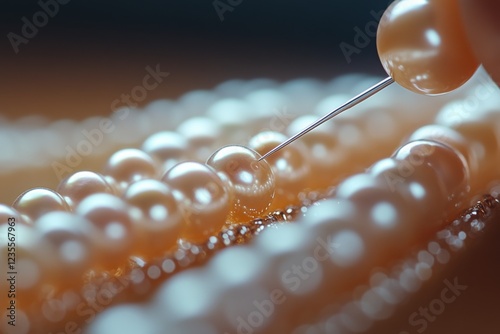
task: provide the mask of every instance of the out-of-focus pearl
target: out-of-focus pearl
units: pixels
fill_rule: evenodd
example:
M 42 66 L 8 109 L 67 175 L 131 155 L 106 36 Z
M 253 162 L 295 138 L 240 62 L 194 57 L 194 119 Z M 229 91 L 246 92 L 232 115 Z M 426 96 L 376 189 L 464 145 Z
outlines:
M 80 216 L 88 219 L 97 230 L 94 234 L 95 244 L 100 256 L 97 260 L 99 265 L 107 269 L 113 269 L 123 265 L 132 254 L 133 244 L 134 239 L 132 218 L 129 211 L 129 206 L 121 199 L 113 195 L 101 193 L 92 195 L 85 198 L 76 208 L 76 213 Z
M 469 174 L 469 170 L 465 159 L 460 152 L 446 145 L 441 144 L 437 142 L 425 140 L 419 140 L 413 142 L 407 143 L 394 153 L 393 158 L 400 161 L 405 161 L 410 175 L 417 169 L 425 168 L 429 169 L 436 174 L 438 178 L 438 182 L 442 187 L 442 193 L 448 200 L 448 204 L 445 212 L 451 215 L 455 215 L 464 208 L 463 199 L 470 189 Z M 427 180 L 426 183 L 432 180 Z
M 164 183 L 156 180 L 142 180 L 135 183 L 131 184 L 124 194 L 124 199 L 130 204 L 141 211 L 141 218 L 134 224 L 136 241 L 137 246 L 135 255 L 151 258 L 155 256 L 159 256 L 174 246 L 181 232 L 183 216 L 181 211 L 171 189 Z
M 69 211 L 69 206 L 62 197 L 62 196 L 52 190 L 45 188 L 35 188 L 25 192 L 18 197 L 13 204 L 13 208 L 17 210 L 26 221 L 33 221 L 35 220 L 44 214 L 53 211 Z
M 147 154 L 145 152 L 138 149 L 122 149 L 113 154 L 109 159 L 105 167 L 105 174 L 106 174 L 114 178 L 122 189 L 125 189 L 128 184 L 143 179 L 154 178 L 158 176 L 157 163 Z
M 7 220 L 0 222 L 0 234 L 5 237 L 0 238 L 0 253 L 5 270 L 17 272 L 17 276 L 14 284 L 16 289 L 16 306 L 23 307 L 34 302 L 39 293 L 41 284 L 46 282 L 46 277 L 54 267 L 54 262 L 48 249 L 48 245 L 43 243 L 39 234 L 32 225 L 18 224 L 12 227 Z M 8 276 L 0 280 L 0 291 L 6 295 L 10 288 L 11 282 L 7 280 Z M 0 298 L 0 306 L 4 310 L 8 306 L 9 298 Z M 14 270 L 8 270 L 10 265 L 15 258 Z M 12 247 L 13 242 L 15 245 L 15 254 L 13 254 Z
M 288 205 L 298 204 L 299 200 L 297 196 L 305 187 L 310 168 L 307 158 L 306 148 L 301 142 L 297 142 L 293 145 L 289 145 L 281 150 L 270 156 L 265 160 L 270 164 L 276 180 L 276 187 L 275 196 L 270 209 L 283 209 Z M 249 147 L 262 155 L 266 153 L 287 139 L 287 137 L 279 132 L 261 132 L 253 137 L 249 143 Z
M 29 217 L 21 217 L 20 213 L 16 210 L 9 206 L 2 204 L 0 204 L 0 224 L 5 223 L 6 223 L 13 218 L 15 222 L 15 224 L 32 224 L 32 221 L 27 218 Z
M 35 227 L 43 239 L 47 241 L 50 250 L 52 254 L 51 261 L 54 261 L 54 267 L 50 274 L 50 280 L 58 286 L 78 286 L 82 281 L 82 274 L 91 267 L 94 259 L 96 249 L 93 247 L 94 229 L 90 222 L 83 218 L 73 214 L 65 212 L 52 212 L 44 215 L 35 222 Z
M 333 123 L 327 122 L 316 129 L 306 134 L 299 140 L 306 145 L 307 151 L 307 159 L 309 160 L 310 168 L 309 179 L 306 181 L 310 189 L 324 189 L 338 180 L 356 171 L 357 167 L 351 165 L 345 161 L 348 153 L 342 146 L 336 136 L 337 132 L 336 128 Z M 292 136 L 311 124 L 316 121 L 316 117 L 310 115 L 306 115 L 298 118 L 291 123 L 287 129 L 287 135 Z M 321 177 L 316 176 L 321 175 Z
M 104 178 L 102 175 L 88 171 L 80 171 L 71 175 L 60 183 L 57 188 L 57 192 L 61 195 L 70 206 L 70 207 L 75 208 L 78 203 L 91 194 L 100 193 L 108 193 L 113 194 L 114 190 L 108 182 Z
M 380 59 L 386 71 L 397 83 L 414 92 L 426 94 L 439 94 L 448 92 L 464 84 L 474 73 L 479 65 L 468 42 L 462 21 L 458 2 L 454 0 L 431 1 L 427 0 L 406 0 L 393 2 L 385 12 L 380 22 L 377 34 L 377 47 Z
M 221 136 L 221 128 L 219 124 L 212 119 L 205 117 L 192 117 L 180 124 L 177 131 L 186 138 L 189 144 L 189 151 L 187 153 L 189 157 L 198 161 L 204 161 L 209 156 L 217 142 Z
M 227 146 L 218 150 L 207 160 L 207 164 L 212 167 L 219 173 L 225 176 L 229 182 L 232 192 L 230 219 L 233 222 L 244 222 L 263 215 L 269 208 L 275 193 L 275 178 L 269 165 L 265 160 L 257 161 L 261 156 L 256 152 L 248 148 L 241 146 Z
M 375 177 L 369 174 L 358 174 L 348 178 L 341 183 L 336 190 L 336 197 L 351 200 L 355 206 L 356 216 L 353 220 L 353 226 L 357 226 L 359 232 L 363 235 L 372 256 L 377 253 L 378 260 L 387 258 L 392 252 L 400 252 L 408 249 L 408 245 L 414 244 L 418 235 L 416 232 L 417 224 L 415 215 L 411 213 L 412 209 L 412 203 L 407 201 L 398 193 L 387 188 L 381 179 Z M 382 243 L 385 247 L 379 247 Z
M 142 150 L 153 157 L 158 159 L 162 164 L 164 172 L 182 160 L 185 156 L 188 149 L 188 143 L 185 137 L 176 132 L 164 131 L 163 132 L 159 132 L 152 135 L 145 140 L 142 146 Z
M 430 124 L 422 127 L 413 132 L 408 139 L 408 141 L 423 140 L 423 139 L 436 141 L 447 145 L 459 151 L 463 156 L 467 162 L 471 175 L 472 175 L 477 171 L 478 163 L 476 156 L 471 150 L 465 138 L 458 132 L 450 128 L 435 124 Z
M 165 175 L 162 179 L 167 185 L 174 189 L 174 193 L 183 211 L 184 225 L 181 233 L 183 238 L 193 242 L 200 242 L 205 241 L 208 237 L 217 233 L 226 222 L 227 216 L 229 214 L 230 196 L 227 187 L 213 169 L 203 164 L 194 162 L 185 162 L 172 167 Z

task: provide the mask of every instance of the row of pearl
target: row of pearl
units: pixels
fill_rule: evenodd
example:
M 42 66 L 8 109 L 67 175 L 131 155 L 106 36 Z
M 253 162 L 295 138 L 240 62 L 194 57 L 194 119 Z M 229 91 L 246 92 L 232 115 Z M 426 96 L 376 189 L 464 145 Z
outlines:
M 196 91 L 188 93 L 175 102 L 164 100 L 151 103 L 142 110 L 119 109 L 108 118 L 93 117 L 81 122 L 62 120 L 51 123 L 46 120 L 34 118 L 2 123 L 0 131 L 0 143 L 4 149 L 0 159 L 0 181 L 9 192 L 0 194 L 0 202 L 8 203 L 13 201 L 12 196 L 36 185 L 54 189 L 60 180 L 76 170 L 99 170 L 113 152 L 126 147 L 138 147 L 147 136 L 158 131 L 175 131 L 184 138 L 179 143 L 182 147 L 183 154 L 180 158 L 203 161 L 220 145 L 228 143 L 245 145 L 254 134 L 267 130 L 282 132 L 288 135 L 293 134 L 302 126 L 315 118 L 304 118 L 291 128 L 291 122 L 298 116 L 313 110 L 318 115 L 322 115 L 330 108 L 343 102 L 355 93 L 367 87 L 378 79 L 373 77 L 351 75 L 338 78 L 328 83 L 304 79 L 291 81 L 280 85 L 268 80 L 255 80 L 247 82 L 229 81 L 218 86 L 212 91 Z M 402 131 L 416 121 L 419 125 L 428 122 L 439 106 L 448 101 L 451 96 L 435 98 L 432 105 L 423 109 L 416 108 L 403 117 L 393 118 L 395 113 L 369 113 L 363 128 L 357 129 L 357 125 L 342 126 L 342 135 L 338 136 L 340 142 L 349 143 L 351 148 L 361 147 L 359 134 L 370 134 L 371 138 L 381 141 L 388 140 L 394 135 L 393 130 Z M 351 111 L 345 118 L 348 124 L 365 110 L 382 109 L 397 110 L 402 104 L 395 96 L 404 96 L 409 102 L 417 98 L 400 88 L 392 87 L 379 96 Z M 380 125 L 384 125 L 388 131 L 378 132 Z M 354 129 L 354 136 L 349 134 L 349 129 Z M 396 102 L 389 106 L 388 99 Z
M 89 329 L 89 333 L 102 333 L 122 327 L 113 321 L 118 316 L 131 315 L 134 322 L 149 333 L 156 333 L 159 328 L 170 328 L 174 330 L 201 328 L 206 332 L 237 332 L 246 327 L 255 332 L 289 332 L 305 319 L 310 319 L 317 310 L 329 303 L 336 302 L 343 292 L 366 280 L 371 268 L 388 265 L 394 254 L 405 254 L 411 246 L 421 244 L 471 202 L 471 184 L 480 187 L 500 175 L 494 167 L 499 158 L 500 133 L 497 128 L 499 113 L 497 109 L 487 109 L 480 113 L 465 115 L 460 119 L 444 126 L 451 119 L 445 116 L 450 111 L 445 108 L 437 118 L 437 124 L 417 130 L 410 138 L 416 140 L 401 147 L 391 158 L 380 161 L 369 169 L 367 173 L 351 177 L 340 184 L 333 199 L 315 204 L 300 224 L 288 225 L 268 231 L 254 245 L 225 250 L 217 255 L 203 268 L 183 272 L 164 284 L 150 304 L 144 307 L 129 305 L 109 310 Z M 192 298 L 194 289 L 197 298 Z
M 122 150 L 112 155 L 107 164 L 106 177 L 90 172 L 77 172 L 59 184 L 57 193 L 47 189 L 33 189 L 21 195 L 14 204 L 17 214 L 7 207 L 3 208 L 3 216 L 13 216 L 24 222 L 41 221 L 53 226 L 42 234 L 61 234 L 58 224 L 49 222 L 56 219 L 76 220 L 69 215 L 47 214 L 56 211 L 73 211 L 98 227 L 100 237 L 95 240 L 96 245 L 83 252 L 80 248 L 81 258 L 70 260 L 75 263 L 69 263 L 56 251 L 54 256 L 62 261 L 53 261 L 48 271 L 52 271 L 51 279 L 61 284 L 66 278 L 63 272 L 71 273 L 71 281 L 87 270 L 96 252 L 105 255 L 95 263 L 95 268 L 117 268 L 131 255 L 150 258 L 172 248 L 180 235 L 191 241 L 200 241 L 217 231 L 226 220 L 229 195 L 220 179 L 198 164 L 181 164 L 170 170 L 170 166 L 179 162 L 187 147 L 187 139 L 175 132 L 161 132 L 148 138 L 142 145 L 145 152 L 135 149 Z M 327 154 L 329 149 L 339 150 L 338 145 L 331 144 L 332 136 L 331 127 L 306 136 L 303 147 L 297 145 L 286 148 L 272 159 L 278 185 L 278 199 L 273 206 L 281 208 L 297 199 L 297 193 L 307 187 L 312 188 L 325 184 L 325 179 L 315 185 L 307 184 L 313 175 L 328 173 L 340 160 L 338 156 L 326 162 L 320 157 L 305 157 L 308 148 L 314 152 L 317 145 L 326 146 Z M 253 209 L 252 215 L 242 213 L 243 209 L 229 211 L 230 221 L 236 222 L 263 214 L 268 209 L 274 181 L 262 191 L 255 191 L 247 197 L 250 204 L 241 206 Z M 205 129 L 194 142 L 199 147 L 213 142 L 207 139 L 210 134 L 218 133 L 209 119 L 189 119 L 181 125 L 179 129 Z M 251 146 L 262 154 L 283 140 L 284 136 L 275 132 L 259 134 L 250 140 Z M 166 183 L 151 181 L 160 174 L 154 158 L 161 160 L 162 168 L 170 171 L 166 175 L 184 175 L 180 181 L 170 178 Z M 83 242 L 83 237 L 76 238 L 76 234 L 91 235 L 92 228 L 79 226 L 79 231 L 66 231 L 66 236 Z M 214 203 L 201 203 L 197 196 L 203 189 L 209 201 Z M 62 250 L 68 241 L 59 236 L 55 243 Z M 303 119 L 296 119 L 289 128 L 297 127 L 297 123 L 304 123 Z M 233 202 L 238 203 L 244 195 L 245 188 Z M 261 181 L 261 186 L 269 183 L 267 174 Z M 173 189 L 182 194 L 175 197 L 171 184 L 175 185 Z M 341 174 L 338 169 L 333 173 L 337 179 Z M 37 243 L 32 243 L 32 250 L 39 248 Z M 187 180 L 197 180 L 186 187 Z M 261 203 L 256 207 L 255 199 L 260 199 Z M 247 168 L 249 175 L 256 172 Z M 114 196 L 122 195 L 125 201 Z M 67 271 L 66 265 L 70 265 L 71 270 Z M 237 165 L 236 172 L 242 174 Z M 196 173 L 205 175 L 192 177 Z M 233 184 L 238 177 L 233 176 Z M 133 211 L 127 204 L 132 205 Z
M 118 182 L 113 182 L 113 177 L 109 177 L 103 178 L 97 174 L 91 173 L 84 174 L 78 173 L 74 175 L 61 184 L 64 184 L 68 185 L 68 180 L 74 179 L 70 183 L 69 190 L 60 185 L 60 192 L 64 193 L 65 190 L 70 193 L 72 192 L 71 188 L 78 184 L 82 179 L 91 179 L 91 183 L 95 181 L 95 184 L 91 184 L 91 189 L 94 185 L 100 188 L 97 192 L 119 193 L 128 187 L 129 183 L 137 180 L 137 177 L 142 178 L 146 176 L 151 178 L 151 175 L 146 175 L 150 172 L 157 175 L 159 173 L 152 168 L 153 164 L 150 157 L 148 157 L 143 152 L 136 150 L 129 150 L 123 151 L 117 153 L 118 157 L 121 154 L 122 158 L 112 157 L 108 163 L 108 171 L 115 177 Z M 66 203 L 59 201 L 61 198 L 57 198 L 57 194 L 49 191 L 40 189 L 36 191 L 41 192 L 45 191 L 48 196 L 44 199 L 40 201 L 38 201 L 36 205 L 33 206 L 36 208 L 30 208 L 28 204 L 28 208 L 24 208 L 24 217 L 33 211 L 36 211 L 32 214 L 36 217 L 40 216 L 47 211 L 50 211 L 54 209 L 54 203 L 55 205 L 55 210 L 62 210 L 75 209 L 77 203 L 78 203 L 84 199 L 81 192 L 77 196 L 76 200 L 71 198 L 71 193 L 70 195 L 65 197 Z M 259 151 L 259 147 L 263 152 L 270 148 L 271 143 L 275 143 L 282 140 L 283 137 L 276 133 L 272 134 L 268 134 L 257 136 L 251 142 L 253 147 Z M 130 164 L 129 155 L 135 156 L 139 156 L 139 160 L 145 161 L 148 163 L 144 164 L 139 163 L 139 167 L 146 167 L 143 169 L 139 168 L 139 172 L 130 174 L 130 169 L 128 172 L 127 169 L 131 166 L 124 167 L 122 163 L 114 164 L 113 160 L 123 161 L 121 160 L 128 160 L 128 163 L 125 163 L 125 165 Z M 111 197 L 105 198 L 104 197 L 99 199 L 94 199 L 94 203 L 98 203 L 108 201 L 115 204 L 117 208 L 124 208 L 124 206 Z M 109 246 L 119 246 L 105 238 L 99 241 L 104 241 L 104 244 L 100 245 L 109 251 L 113 252 L 113 250 L 119 249 L 119 247 L 115 248 Z M 136 192 L 139 193 L 145 192 L 145 189 L 147 189 L 146 182 L 143 182 L 136 185 Z M 149 186 L 151 186 L 161 193 L 164 189 L 159 190 L 158 187 L 163 187 L 150 181 Z M 295 127 L 302 127 L 305 118 L 293 123 Z M 325 172 L 331 169 L 332 165 L 322 164 L 323 172 Z M 317 134 L 314 141 L 314 138 L 305 144 L 309 143 L 313 146 L 317 144 Z M 331 138 L 331 127 L 326 131 L 324 132 L 323 137 L 324 139 L 329 134 Z M 115 259 L 112 255 L 108 258 L 115 266 L 116 264 Z M 94 217 L 94 222 L 96 222 L 103 225 L 99 218 Z M 115 225 L 115 229 L 112 228 L 110 233 L 118 233 Z M 53 217 L 49 216 L 45 221 L 50 221 L 54 219 L 55 215 Z M 71 219 L 70 215 L 65 217 L 61 217 L 58 219 Z M 30 197 L 34 192 L 29 192 L 31 193 L 24 194 L 24 196 Z M 75 270 L 71 272 L 76 274 L 74 275 L 78 276 L 79 270 Z M 59 272 L 58 279 L 66 277 Z M 289 203 L 290 198 L 284 199 L 283 203 Z M 320 157 L 314 161 L 322 163 L 322 158 L 321 160 Z M 290 176 L 290 174 L 286 173 L 282 173 L 283 177 Z M 87 191 L 89 191 L 88 187 L 82 192 L 88 195 Z M 51 223 L 46 224 L 51 225 L 56 228 L 57 224 Z M 148 232 L 152 234 L 149 236 L 154 238 L 155 233 Z M 152 251 L 153 254 L 158 254 L 159 250 L 155 251 Z M 202 120 L 202 124 L 207 124 L 206 120 Z M 93 204 L 93 208 L 98 207 L 98 204 Z M 57 274 L 58 270 L 53 270 L 52 272 Z M 381 112 L 378 114 L 384 117 L 384 114 Z M 200 217 L 205 217 L 205 214 L 200 214 Z M 53 264 L 53 269 L 59 266 Z M 225 220 L 221 219 L 216 222 L 222 222 Z M 287 192 L 283 190 L 282 194 L 287 194 Z M 205 236 L 207 235 L 202 230 L 202 234 Z M 143 197 L 146 195 L 142 194 L 138 197 Z M 22 203 L 23 205 L 22 201 L 18 201 L 17 204 Z M 108 208 L 108 212 L 114 211 Z M 177 135 L 172 133 L 167 134 L 170 135 Z M 152 145 L 153 149 L 158 147 Z M 179 205 L 175 206 L 178 210 Z M 146 146 L 147 141 L 143 144 Z M 332 159 L 331 161 L 337 160 L 338 156 L 337 159 Z M 120 166 L 115 169 L 116 165 Z M 27 202 L 32 203 L 29 199 Z M 199 118 L 196 122 L 200 122 Z M 293 130 L 293 125 L 288 129 L 292 128 Z M 26 219 L 24 220 L 28 221 L 31 219 Z M 198 229 L 195 233 L 199 233 Z M 167 142 L 172 143 L 172 140 Z M 49 198 L 48 202 L 44 200 L 48 199 Z M 143 238 L 144 241 L 148 238 Z M 164 132 L 161 136 L 165 135 Z M 172 163 L 170 161 L 166 163 Z M 291 179 L 295 179 L 292 176 Z M 324 184 L 324 181 L 320 182 Z M 36 198 L 37 194 L 34 194 Z M 52 276 L 56 278 L 56 275 Z M 22 200 L 23 197 L 19 198 Z M 126 159 L 121 159 L 124 157 Z M 318 174 L 312 173 L 314 175 Z M 107 180 L 109 182 L 106 184 Z M 366 160 L 363 161 L 366 163 Z M 386 119 L 390 119 L 386 117 Z M 145 202 L 141 202 L 144 204 Z M 142 233 L 138 233 L 139 235 Z M 107 245 L 103 245 L 107 243 Z M 165 249 L 165 245 L 163 249 Z M 300 189 L 301 187 L 297 188 Z M 345 122 L 344 125 L 345 128 Z

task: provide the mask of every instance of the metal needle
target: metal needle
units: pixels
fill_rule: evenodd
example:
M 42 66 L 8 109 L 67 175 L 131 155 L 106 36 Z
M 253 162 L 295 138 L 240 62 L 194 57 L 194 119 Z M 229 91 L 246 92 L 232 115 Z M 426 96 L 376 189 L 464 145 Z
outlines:
M 395 81 L 390 77 L 389 77 L 371 87 L 359 94 L 321 118 L 300 132 L 291 137 L 268 152 L 261 157 L 258 161 L 262 160 L 273 154 L 294 141 L 325 122 L 365 100 L 388 86 Z

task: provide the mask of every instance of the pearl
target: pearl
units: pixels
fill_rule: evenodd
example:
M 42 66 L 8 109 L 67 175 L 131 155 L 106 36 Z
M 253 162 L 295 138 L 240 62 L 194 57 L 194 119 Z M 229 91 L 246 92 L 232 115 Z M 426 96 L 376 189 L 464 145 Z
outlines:
M 68 211 L 69 209 L 68 205 L 60 195 L 52 190 L 44 188 L 35 188 L 25 192 L 18 197 L 13 204 L 13 208 L 19 212 L 26 221 L 33 221 L 35 220 L 44 214 L 53 211 Z
M 381 18 L 377 34 L 377 46 L 379 57 L 386 72 L 400 85 L 414 92 L 424 94 L 439 94 L 448 92 L 461 86 L 473 75 L 479 65 L 468 42 L 462 21 L 458 2 L 454 0 L 431 1 L 425 0 L 406 0 L 392 3 Z
M 48 274 L 53 270 L 55 265 L 48 250 L 48 245 L 42 241 L 40 234 L 39 234 L 32 225 L 16 224 L 13 231 L 7 220 L 0 222 L 0 234 L 5 237 L 0 238 L 0 255 L 6 271 L 10 271 L 8 265 L 8 258 L 12 257 L 12 246 L 11 242 L 15 242 L 15 270 L 18 274 L 16 280 L 16 305 L 24 307 L 34 302 L 40 290 L 41 285 L 45 282 Z M 10 286 L 10 282 L 4 277 L 0 282 L 0 289 L 6 296 Z M 0 305 L 3 309 L 8 306 L 9 298 L 0 298 Z M 13 239 L 12 234 L 15 234 L 15 240 Z
M 188 149 L 188 143 L 185 137 L 175 132 L 163 131 L 164 132 L 159 132 L 152 135 L 145 140 L 142 146 L 142 150 L 162 163 L 163 170 L 167 170 L 180 161 L 185 157 L 185 153 Z
M 437 142 L 425 140 L 418 140 L 404 145 L 394 153 L 393 158 L 400 161 L 405 161 L 407 166 L 407 170 L 410 175 L 417 169 L 428 169 L 438 177 L 437 183 L 442 187 L 441 195 L 449 202 L 444 212 L 451 217 L 455 215 L 464 208 L 463 199 L 470 189 L 469 174 L 469 170 L 464 157 L 456 150 L 446 145 L 441 144 Z M 431 180 L 427 180 L 426 184 Z
M 15 224 L 27 224 L 31 225 L 32 221 L 27 218 L 29 217 L 22 217 L 18 211 L 11 207 L 4 204 L 0 204 L 0 224 L 5 223 L 9 221 L 9 218 L 14 218 Z
M 44 215 L 35 222 L 35 226 L 42 239 L 47 241 L 51 255 L 50 260 L 53 261 L 54 267 L 50 272 L 50 279 L 52 283 L 59 287 L 64 286 L 79 286 L 82 282 L 82 276 L 91 266 L 96 255 L 93 240 L 95 231 L 90 222 L 83 218 L 71 213 L 65 212 L 52 212 Z
M 180 124 L 177 131 L 186 138 L 189 144 L 189 150 L 187 153 L 190 157 L 198 161 L 203 161 L 208 157 L 221 136 L 221 129 L 219 124 L 215 121 L 207 117 L 192 117 Z
M 105 179 L 101 174 L 88 171 L 80 171 L 71 175 L 60 183 L 57 188 L 57 191 L 72 208 L 73 208 L 86 197 L 95 193 L 106 193 L 113 194 L 114 190 L 110 184 Z
M 269 208 L 275 193 L 275 178 L 269 164 L 265 160 L 257 161 L 261 156 L 256 152 L 248 148 L 241 146 L 226 146 L 213 153 L 211 157 L 207 160 L 207 164 L 215 169 L 218 173 L 223 175 L 228 181 L 232 190 L 231 207 L 229 220 L 233 222 L 244 222 L 262 216 Z
M 374 250 L 370 256 L 374 256 L 376 252 L 379 261 L 388 257 L 393 252 L 401 252 L 407 249 L 409 245 L 414 244 L 418 235 L 417 230 L 417 221 L 415 215 L 411 214 L 412 210 L 412 203 L 406 200 L 398 193 L 386 187 L 384 181 L 369 174 L 357 174 L 346 179 L 339 185 L 336 191 L 336 197 L 347 199 L 353 202 L 356 214 L 353 220 L 353 226 L 357 227 L 360 234 L 364 236 L 365 241 L 371 244 L 366 247 Z M 377 246 L 384 243 L 384 247 Z
M 146 153 L 138 149 L 123 149 L 114 153 L 109 159 L 105 167 L 105 173 L 115 179 L 121 188 L 125 189 L 128 184 L 143 179 L 154 178 L 158 175 L 157 167 L 157 163 Z
M 141 257 L 152 258 L 161 254 L 175 246 L 176 242 L 180 235 L 183 220 L 183 216 L 171 189 L 166 184 L 156 180 L 141 180 L 130 185 L 123 196 L 126 201 L 135 208 L 139 209 L 141 213 L 141 217 L 134 226 L 137 243 L 137 249 L 134 255 Z
M 310 167 L 307 158 L 306 148 L 302 142 L 297 142 L 293 145 L 289 145 L 265 159 L 270 165 L 275 177 L 275 197 L 270 209 L 283 209 L 289 205 L 299 204 L 298 194 L 306 187 L 306 182 L 310 171 Z M 279 132 L 268 132 L 262 132 L 252 137 L 249 143 L 249 147 L 261 155 L 266 153 L 288 138 Z
M 341 146 L 337 137 L 335 124 L 327 122 L 314 130 L 304 135 L 300 140 L 306 146 L 307 156 L 310 166 L 310 171 L 307 183 L 309 189 L 323 189 L 327 186 L 334 183 L 343 177 L 353 172 L 356 168 L 346 163 L 347 151 Z M 287 129 L 287 135 L 292 136 L 311 124 L 316 121 L 316 117 L 309 115 L 296 118 Z M 319 179 L 317 175 L 323 175 Z
M 132 254 L 134 242 L 133 227 L 133 221 L 129 211 L 129 207 L 122 199 L 109 194 L 102 193 L 91 195 L 84 199 L 77 207 L 75 211 L 80 216 L 89 220 L 96 229 L 93 237 L 95 240 L 96 248 L 101 256 L 98 259 L 98 267 L 102 266 L 106 269 L 114 269 L 126 263 L 127 260 Z
M 166 184 L 174 190 L 174 194 L 182 210 L 184 224 L 182 228 L 181 236 L 189 241 L 196 242 L 202 242 L 219 231 L 225 223 L 229 212 L 229 193 L 227 187 L 213 169 L 206 165 L 194 162 L 185 162 L 177 165 L 172 168 L 166 173 L 162 179 Z

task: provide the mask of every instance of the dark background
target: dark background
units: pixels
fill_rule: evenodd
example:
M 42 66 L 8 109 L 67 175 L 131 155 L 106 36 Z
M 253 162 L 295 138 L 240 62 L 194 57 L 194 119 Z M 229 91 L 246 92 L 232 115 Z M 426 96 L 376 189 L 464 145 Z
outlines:
M 342 0 L 241 0 L 222 0 L 223 3 L 241 3 L 224 13 L 224 21 L 220 20 L 212 0 L 180 1 L 155 0 L 125 1 L 70 0 L 67 4 L 59 4 L 59 12 L 47 22 L 28 43 L 19 45 L 19 54 L 15 53 L 6 35 L 11 32 L 22 35 L 23 16 L 33 23 L 33 15 L 42 9 L 37 1 L 3 0 L 0 19 L 0 61 L 1 67 L 0 90 L 0 113 L 13 118 L 30 114 L 42 114 L 54 118 L 68 117 L 81 118 L 87 115 L 105 115 L 110 113 L 110 102 L 142 82 L 146 66 L 160 65 L 161 70 L 172 73 L 159 88 L 149 93 L 142 105 L 156 98 L 175 98 L 192 89 L 210 89 L 224 80 L 237 78 L 246 79 L 265 77 L 282 81 L 299 77 L 313 77 L 328 79 L 345 72 L 367 72 L 383 74 L 376 52 L 374 38 L 358 54 L 353 54 L 351 63 L 347 62 L 339 46 L 342 41 L 354 46 L 355 26 L 363 29 L 367 23 L 374 20 L 369 11 L 382 11 L 390 1 Z M 41 0 L 48 3 L 56 0 Z

